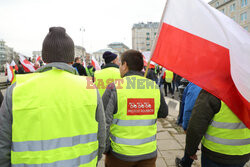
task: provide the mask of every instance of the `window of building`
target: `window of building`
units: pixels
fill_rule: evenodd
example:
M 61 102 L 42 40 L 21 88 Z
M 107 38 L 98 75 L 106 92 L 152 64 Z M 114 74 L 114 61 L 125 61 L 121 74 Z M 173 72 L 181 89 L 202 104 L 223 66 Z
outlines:
M 157 34 L 155 31 L 154 35 L 156 36 Z
M 149 36 L 148 38 L 147 36 L 146 40 L 150 40 Z
M 147 49 L 147 51 L 150 51 L 150 49 Z
M 243 7 L 247 5 L 248 4 L 248 0 L 241 0 L 241 7 Z
M 216 2 L 215 7 L 218 7 L 219 6 L 219 2 Z
M 148 33 L 147 31 L 146 35 L 150 35 L 149 31 Z
M 242 22 L 247 20 L 247 12 L 245 12 L 240 15 L 241 16 L 241 20 Z
M 150 44 L 148 43 L 145 45 L 150 46 Z
M 248 26 L 244 27 L 244 30 L 245 28 L 248 32 Z
M 230 6 L 230 12 L 236 11 L 235 10 L 236 6 L 235 3 L 231 5 Z
M 224 13 L 224 9 L 219 10 L 223 13 Z

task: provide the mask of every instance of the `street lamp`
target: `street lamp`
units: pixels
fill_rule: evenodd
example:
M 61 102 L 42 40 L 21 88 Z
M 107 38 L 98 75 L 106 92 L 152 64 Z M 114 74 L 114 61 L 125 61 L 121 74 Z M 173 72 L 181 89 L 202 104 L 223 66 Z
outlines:
M 80 28 L 80 32 L 82 32 L 82 48 L 83 46 L 82 51 L 82 59 L 83 61 L 84 53 L 84 35 L 85 29 L 86 28 L 82 27 Z

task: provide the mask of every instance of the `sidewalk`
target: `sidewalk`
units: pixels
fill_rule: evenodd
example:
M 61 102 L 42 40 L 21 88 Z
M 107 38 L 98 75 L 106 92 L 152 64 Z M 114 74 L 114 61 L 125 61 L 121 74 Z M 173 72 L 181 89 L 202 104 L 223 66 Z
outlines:
M 177 156 L 181 158 L 184 154 L 185 143 L 185 139 L 186 135 L 185 136 L 184 132 L 181 127 L 180 127 L 175 124 L 179 111 L 179 102 L 176 100 L 166 97 L 166 101 L 169 107 L 169 114 L 167 118 L 165 119 L 158 119 L 157 124 L 158 127 L 157 132 L 157 144 L 158 156 L 156 164 L 157 167 L 175 167 L 175 157 Z M 201 159 L 201 152 L 199 151 L 197 152 L 198 160 L 193 163 L 193 167 L 200 167 L 201 165 L 200 161 Z M 102 159 L 99 163 L 98 167 L 104 167 L 104 155 Z M 250 163 L 249 161 L 245 167 L 250 167 Z

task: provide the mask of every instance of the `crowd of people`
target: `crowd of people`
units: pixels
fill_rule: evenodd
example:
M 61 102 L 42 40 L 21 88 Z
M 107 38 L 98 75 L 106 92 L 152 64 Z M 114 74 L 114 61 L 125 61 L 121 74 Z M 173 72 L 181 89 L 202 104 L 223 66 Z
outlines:
M 106 167 L 156 167 L 157 145 L 156 141 L 157 127 L 157 118 L 166 118 L 168 114 L 168 107 L 164 97 L 170 93 L 170 97 L 174 97 L 174 90 L 178 91 L 181 77 L 166 69 L 159 66 L 148 69 L 147 78 L 144 77 L 145 71 L 142 52 L 134 50 L 129 50 L 123 53 L 119 59 L 118 55 L 108 51 L 103 54 L 104 64 L 101 70 L 96 70 L 90 66 L 86 68 L 82 64 L 82 60 L 78 57 L 74 58 L 74 43 L 63 27 L 51 27 L 43 42 L 42 49 L 42 57 L 46 65 L 42 65 L 33 73 L 16 75 L 16 81 L 6 91 L 0 110 L 0 167 L 61 167 L 96 166 L 104 154 Z M 196 154 L 200 141 L 202 145 L 202 167 L 243 167 L 250 157 L 250 131 L 233 113 L 224 102 L 190 82 L 184 91 L 180 113 L 182 117 L 180 122 L 186 134 L 186 146 L 183 158 L 176 158 L 176 166 L 190 167 L 197 158 Z M 160 87 L 164 87 L 165 92 L 161 91 Z

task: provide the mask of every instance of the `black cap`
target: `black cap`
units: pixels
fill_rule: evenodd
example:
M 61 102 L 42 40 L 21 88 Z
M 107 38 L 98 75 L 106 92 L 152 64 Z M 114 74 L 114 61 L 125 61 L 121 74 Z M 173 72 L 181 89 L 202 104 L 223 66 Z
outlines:
M 109 51 L 106 51 L 105 53 L 104 51 L 103 58 L 104 59 L 106 64 L 110 63 L 111 62 L 117 58 L 117 55 Z

